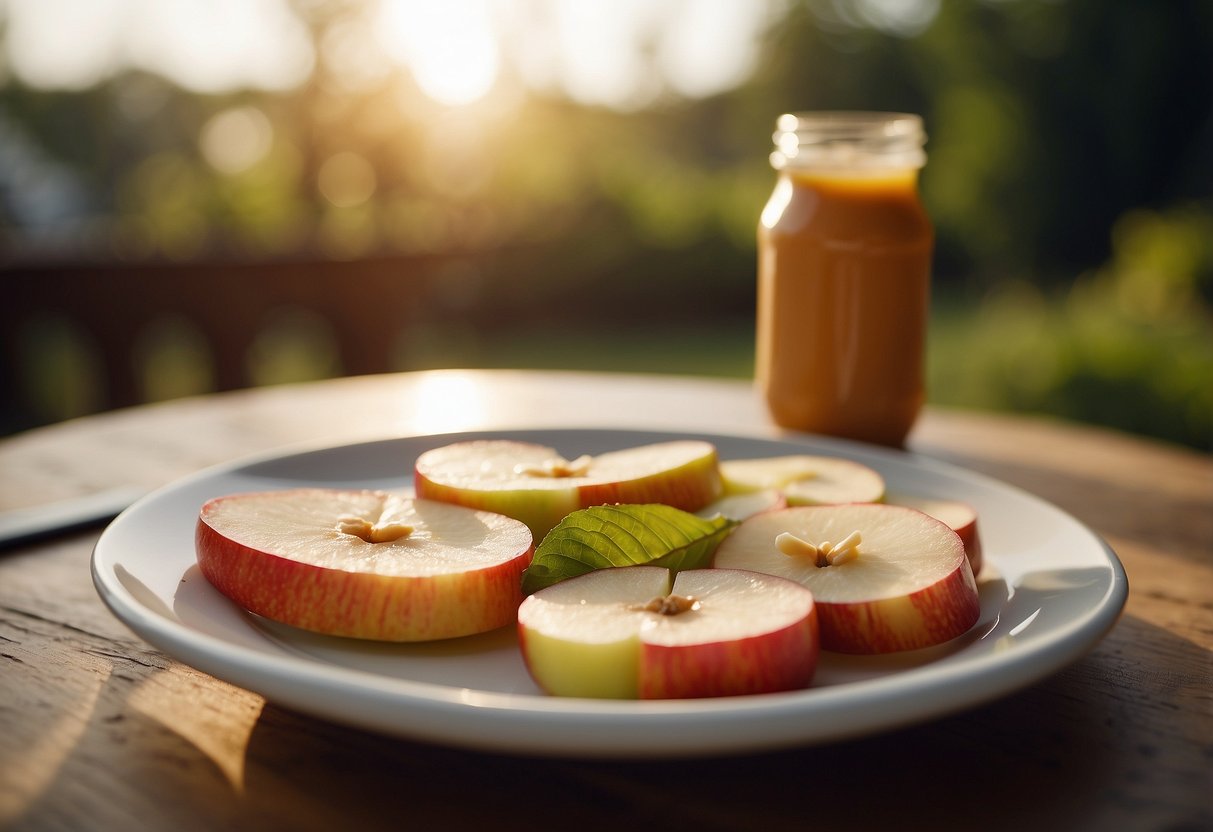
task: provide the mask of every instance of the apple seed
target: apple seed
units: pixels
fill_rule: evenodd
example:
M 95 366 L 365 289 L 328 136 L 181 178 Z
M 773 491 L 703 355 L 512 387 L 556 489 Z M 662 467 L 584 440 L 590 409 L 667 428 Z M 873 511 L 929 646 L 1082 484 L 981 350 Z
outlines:
M 358 537 L 369 543 L 378 543 L 389 542 L 409 536 L 414 531 L 414 527 L 400 522 L 378 523 L 372 523 L 364 518 L 351 515 L 343 515 L 338 519 L 337 530 L 342 533 Z
M 585 475 L 593 461 L 591 455 L 582 455 L 570 462 L 558 456 L 547 460 L 540 464 L 521 463 L 514 468 L 515 474 L 532 476 L 557 478 L 581 476 Z
M 628 608 L 639 611 L 653 612 L 668 616 L 672 616 L 699 608 L 699 602 L 692 597 L 671 594 L 666 596 L 656 596 L 645 605 L 633 605 Z
M 816 566 L 822 568 L 847 562 L 856 558 L 859 554 L 858 547 L 862 540 L 860 531 L 856 529 L 836 544 L 825 540 L 816 545 L 789 532 L 783 532 L 776 536 L 775 543 L 780 552 L 789 556 L 800 556 L 813 558 Z

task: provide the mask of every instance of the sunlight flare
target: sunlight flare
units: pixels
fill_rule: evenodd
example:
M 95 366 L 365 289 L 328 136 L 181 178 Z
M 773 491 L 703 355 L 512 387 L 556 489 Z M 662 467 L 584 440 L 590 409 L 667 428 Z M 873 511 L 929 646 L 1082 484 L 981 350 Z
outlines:
M 425 4 L 396 0 L 382 4 L 376 29 L 384 50 L 394 59 L 408 66 L 421 90 L 433 100 L 451 107 L 472 104 L 488 94 L 497 80 L 499 69 L 499 50 L 488 5 L 477 0 L 464 0 L 435 4 Z

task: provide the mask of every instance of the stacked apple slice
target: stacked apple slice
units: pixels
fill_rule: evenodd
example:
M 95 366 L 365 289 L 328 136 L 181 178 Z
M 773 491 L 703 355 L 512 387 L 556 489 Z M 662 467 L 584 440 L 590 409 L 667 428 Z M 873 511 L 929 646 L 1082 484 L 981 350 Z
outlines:
M 350 491 L 313 488 L 231 495 L 204 504 L 196 527 L 196 557 L 203 575 L 222 593 L 247 610 L 282 623 L 325 634 L 388 641 L 415 641 L 450 638 L 487 631 L 513 623 L 521 600 L 521 575 L 533 555 L 533 537 L 524 523 L 499 515 L 433 501 L 406 499 L 379 491 Z
M 882 502 L 914 508 L 944 522 L 961 536 L 974 574 L 980 573 L 983 561 L 976 511 L 972 506 L 962 501 L 905 494 L 887 494 L 885 480 L 876 470 L 852 460 L 816 455 L 787 455 L 774 457 L 728 460 L 720 463 L 727 501 L 735 496 L 758 500 L 752 496 L 776 491 L 789 506 Z M 725 515 L 737 518 L 738 509 L 729 507 L 734 513 Z
M 916 649 L 944 643 L 967 632 L 979 618 L 980 604 L 974 577 L 959 536 L 942 522 L 912 508 L 878 504 L 857 504 L 840 506 L 794 507 L 757 515 L 741 523 L 715 552 L 716 568 L 749 569 L 794 580 L 811 590 L 817 603 L 823 649 L 847 653 L 882 653 Z
M 817 617 L 812 594 L 798 584 L 773 576 L 727 569 L 686 570 L 671 579 L 669 570 L 651 565 L 601 569 L 553 585 L 528 596 L 518 611 L 519 642 L 529 671 L 540 687 L 551 694 L 580 697 L 662 699 L 754 694 L 807 687 L 815 671 L 819 650 Z
M 984 561 L 977 511 L 972 505 L 964 501 L 942 498 L 924 497 L 906 494 L 886 495 L 885 503 L 913 508 L 941 521 L 957 532 L 963 544 L 974 575 L 980 574 Z
M 504 514 L 527 523 L 537 541 L 572 511 L 597 505 L 620 503 L 664 503 L 693 513 L 720 496 L 722 485 L 716 450 L 711 443 L 694 440 L 666 442 L 569 460 L 552 448 L 536 444 L 506 440 L 474 440 L 451 444 L 422 453 L 415 463 L 415 487 L 417 496 Z
M 884 477 L 870 467 L 848 459 L 813 455 L 789 455 L 776 457 L 728 460 L 721 462 L 721 470 L 726 490 L 731 493 L 746 493 L 772 489 L 781 492 L 789 505 L 815 505 L 881 501 L 885 493 Z
M 696 513 L 702 518 L 711 518 L 719 515 L 731 520 L 740 521 L 760 513 L 786 507 L 788 503 L 782 492 L 774 489 L 765 489 L 751 492 L 728 494 L 709 504 Z

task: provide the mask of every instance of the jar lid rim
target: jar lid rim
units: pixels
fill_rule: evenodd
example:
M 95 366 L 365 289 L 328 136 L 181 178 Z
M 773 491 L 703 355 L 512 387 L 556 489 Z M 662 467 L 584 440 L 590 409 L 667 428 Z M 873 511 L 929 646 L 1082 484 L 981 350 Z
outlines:
M 861 111 L 804 111 L 783 113 L 776 121 L 778 132 L 799 132 L 807 129 L 830 130 L 867 129 L 882 127 L 885 135 L 902 135 L 923 131 L 923 119 L 919 114 L 900 112 Z
M 776 150 L 771 156 L 771 164 L 778 169 L 793 167 L 857 168 L 922 167 L 925 163 L 924 147 L 926 139 L 921 116 L 910 113 L 863 111 L 819 111 L 783 114 L 779 117 L 773 139 Z

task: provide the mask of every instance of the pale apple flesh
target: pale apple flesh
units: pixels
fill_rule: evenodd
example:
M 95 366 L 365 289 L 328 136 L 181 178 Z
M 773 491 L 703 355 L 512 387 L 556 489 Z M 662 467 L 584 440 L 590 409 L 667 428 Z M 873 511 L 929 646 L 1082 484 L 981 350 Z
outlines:
M 975 580 L 960 537 L 943 523 L 911 508 L 878 504 L 857 504 L 838 506 L 793 507 L 754 516 L 740 524 L 716 551 L 714 562 L 717 568 L 749 569 L 795 580 L 811 590 L 819 610 L 822 649 L 845 653 L 884 653 L 918 649 L 947 642 L 967 632 L 979 620 L 980 604 Z M 786 533 L 812 550 L 823 544 L 838 545 L 857 531 L 861 540 L 849 557 L 829 564 L 821 553 L 814 557 L 780 545 L 779 537 Z
M 756 514 L 787 507 L 787 503 L 782 492 L 772 489 L 742 493 L 727 494 L 695 513 L 699 516 L 708 519 L 720 516 L 737 521 L 742 521 Z
M 695 599 L 700 606 L 686 615 L 702 615 L 703 622 L 689 621 L 680 626 L 681 616 L 662 617 L 655 626 L 642 631 L 640 699 L 657 699 L 756 694 L 804 688 L 812 682 L 820 649 L 819 626 L 811 593 L 800 593 L 794 582 L 774 580 L 769 576 L 732 570 L 703 569 L 677 573 L 671 594 Z
M 523 523 L 503 516 L 432 501 L 407 499 L 384 492 L 311 488 L 229 495 L 205 503 L 196 526 L 196 555 L 201 572 L 218 591 L 245 609 L 278 622 L 323 634 L 387 641 L 417 641 L 452 638 L 491 630 L 514 623 L 521 599 L 521 575 L 533 555 L 533 536 Z M 371 542 L 375 529 L 388 539 Z
M 687 570 L 671 578 L 668 570 L 648 565 L 598 570 L 548 587 L 526 598 L 518 612 L 519 641 L 528 670 L 542 690 L 554 695 L 597 698 L 638 699 L 695 698 L 752 694 L 802 688 L 811 683 L 819 651 L 817 620 L 812 594 L 795 583 L 771 576 L 735 570 Z M 680 598 L 685 608 L 664 614 L 653 607 L 655 599 Z
M 885 502 L 895 505 L 900 505 L 916 509 L 941 521 L 957 532 L 963 543 L 974 575 L 979 575 L 984 562 L 981 538 L 979 532 L 977 510 L 970 504 L 964 501 L 942 498 L 924 497 L 898 493 L 887 495 Z
M 631 448 L 590 457 L 563 458 L 555 449 L 537 444 L 504 440 L 474 440 L 454 443 L 422 453 L 415 463 L 414 479 L 417 496 L 504 514 L 528 524 L 537 541 L 571 512 L 597 505 L 620 503 L 661 503 L 694 512 L 721 496 L 722 486 L 716 450 L 709 442 L 684 440 Z
M 743 493 L 771 489 L 781 491 L 789 505 L 821 505 L 881 501 L 885 493 L 885 481 L 877 471 L 861 463 L 841 458 L 816 455 L 787 455 L 763 458 L 724 460 L 720 465 L 726 493 Z

